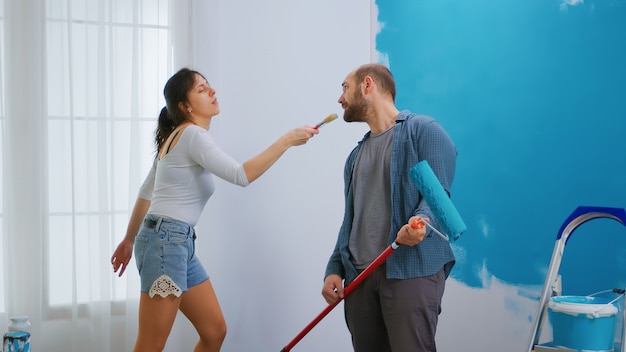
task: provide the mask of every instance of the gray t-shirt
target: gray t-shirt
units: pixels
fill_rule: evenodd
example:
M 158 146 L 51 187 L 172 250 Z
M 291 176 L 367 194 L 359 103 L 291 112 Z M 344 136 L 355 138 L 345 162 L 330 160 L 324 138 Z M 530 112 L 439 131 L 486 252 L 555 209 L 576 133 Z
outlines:
M 357 269 L 364 269 L 388 246 L 387 241 L 390 229 L 391 202 L 390 197 L 390 155 L 393 136 L 393 127 L 379 134 L 372 134 L 364 140 L 356 160 L 352 181 L 354 186 L 354 215 L 353 224 L 349 240 L 349 248 L 351 255 L 351 260 Z

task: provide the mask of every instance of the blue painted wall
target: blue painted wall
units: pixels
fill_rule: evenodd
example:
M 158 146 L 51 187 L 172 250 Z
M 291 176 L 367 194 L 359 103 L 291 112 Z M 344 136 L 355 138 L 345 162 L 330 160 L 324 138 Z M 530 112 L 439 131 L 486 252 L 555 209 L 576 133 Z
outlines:
M 398 86 L 397 104 L 400 108 L 430 115 L 439 120 L 452 136 L 459 149 L 457 176 L 452 188 L 452 198 L 468 226 L 468 231 L 454 246 L 459 261 L 451 276 L 471 287 L 485 288 L 493 276 L 508 284 L 523 286 L 543 285 L 557 232 L 567 216 L 580 205 L 626 208 L 626 49 L 626 0 L 595 1 L 499 0 L 376 0 L 380 30 L 376 38 L 376 49 L 394 72 Z M 626 286 L 626 227 L 613 220 L 599 219 L 588 222 L 577 229 L 567 245 L 561 268 L 564 294 L 587 294 L 610 288 Z

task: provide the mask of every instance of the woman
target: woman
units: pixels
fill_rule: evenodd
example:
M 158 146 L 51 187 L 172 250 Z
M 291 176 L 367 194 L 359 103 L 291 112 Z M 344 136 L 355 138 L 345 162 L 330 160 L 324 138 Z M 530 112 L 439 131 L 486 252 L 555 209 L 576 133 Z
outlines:
M 128 224 L 126 235 L 113 254 L 111 260 L 114 272 L 124 273 L 134 251 L 135 257 L 141 280 L 141 292 L 139 310 L 139 330 L 134 351 L 162 351 L 179 309 L 195 327 L 201 338 L 193 351 L 219 351 L 226 335 L 226 323 L 215 293 L 208 276 L 195 254 L 194 242 L 196 237 L 194 228 L 205 205 L 214 190 L 214 175 L 234 184 L 244 187 L 258 178 L 290 147 L 304 144 L 319 131 L 313 127 L 305 126 L 290 130 L 257 156 L 241 164 L 220 150 L 208 132 L 212 118 L 220 112 L 215 90 L 199 72 L 184 68 L 171 77 L 165 85 L 164 92 L 166 103 L 159 116 L 155 139 L 157 154 L 154 164 L 141 187 Z

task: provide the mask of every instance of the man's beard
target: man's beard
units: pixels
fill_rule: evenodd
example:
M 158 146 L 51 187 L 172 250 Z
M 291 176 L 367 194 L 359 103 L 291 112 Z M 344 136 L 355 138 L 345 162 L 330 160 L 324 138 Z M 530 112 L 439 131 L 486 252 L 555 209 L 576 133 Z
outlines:
M 365 117 L 369 109 L 369 106 L 367 102 L 364 98 L 361 92 L 358 92 L 355 96 L 353 102 L 348 105 L 344 111 L 343 119 L 347 122 L 361 122 L 365 121 Z

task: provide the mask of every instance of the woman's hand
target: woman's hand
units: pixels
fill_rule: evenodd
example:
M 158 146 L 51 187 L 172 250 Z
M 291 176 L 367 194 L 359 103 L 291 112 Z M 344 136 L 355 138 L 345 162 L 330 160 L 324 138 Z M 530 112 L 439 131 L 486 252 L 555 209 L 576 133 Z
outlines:
M 111 263 L 113 267 L 114 272 L 119 272 L 118 276 L 121 277 L 125 271 L 130 260 L 132 256 L 134 243 L 131 241 L 123 240 L 118 246 L 114 252 L 111 258 Z
M 287 139 L 289 146 L 298 146 L 307 143 L 309 139 L 313 137 L 314 135 L 319 133 L 319 130 L 311 126 L 303 126 L 294 129 L 287 132 L 284 137 Z

